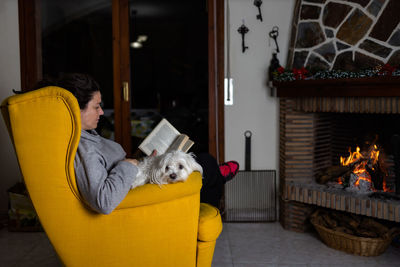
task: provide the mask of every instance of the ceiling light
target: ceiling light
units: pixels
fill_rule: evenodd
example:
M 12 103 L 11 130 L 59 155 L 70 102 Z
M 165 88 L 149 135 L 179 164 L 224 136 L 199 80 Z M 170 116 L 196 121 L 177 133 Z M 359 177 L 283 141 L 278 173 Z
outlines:
M 137 42 L 142 42 L 140 43 L 147 41 L 148 37 L 147 35 L 139 35 L 137 39 Z
M 137 42 L 132 42 L 130 43 L 130 47 L 135 48 L 133 49 L 138 49 L 143 47 L 142 43 L 140 42 L 135 41 Z
M 137 39 L 137 41 L 129 43 L 131 47 L 136 49 L 141 48 L 143 47 L 143 43 L 147 41 L 148 37 L 147 35 L 139 35 Z

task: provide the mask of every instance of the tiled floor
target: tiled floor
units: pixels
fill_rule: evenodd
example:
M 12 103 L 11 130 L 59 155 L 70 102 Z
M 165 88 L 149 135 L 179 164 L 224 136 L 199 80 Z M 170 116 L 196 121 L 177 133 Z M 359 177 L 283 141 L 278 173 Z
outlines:
M 349 266 L 353 267 L 362 266 L 400 266 L 400 249 L 390 246 L 385 253 L 377 257 L 364 257 L 347 254 L 327 247 L 314 235 L 309 233 L 297 233 L 284 230 L 279 223 L 224 223 L 224 229 L 217 243 L 212 267 L 250 267 L 273 266 L 293 266 L 297 267 L 310 266 L 337 266 L 344 267 Z M 0 266 L 9 267 L 19 266 L 24 267 L 57 267 L 61 265 L 52 247 L 44 233 L 12 233 L 3 228 L 0 232 Z
M 0 266 L 5 267 L 57 267 L 62 266 L 56 255 L 54 250 L 47 237 L 43 232 L 30 233 L 10 232 L 5 228 L 0 230 Z
M 223 232 L 217 242 L 213 263 L 213 267 L 233 267 L 292 266 L 298 267 L 313 266 L 336 266 L 345 267 L 349 266 L 354 267 L 363 266 L 400 266 L 400 248 L 390 246 L 385 253 L 377 257 L 365 257 L 349 254 L 329 248 L 321 242 L 315 234 L 309 233 L 300 233 L 284 230 L 279 223 L 259 223 L 243 224 L 225 223 Z

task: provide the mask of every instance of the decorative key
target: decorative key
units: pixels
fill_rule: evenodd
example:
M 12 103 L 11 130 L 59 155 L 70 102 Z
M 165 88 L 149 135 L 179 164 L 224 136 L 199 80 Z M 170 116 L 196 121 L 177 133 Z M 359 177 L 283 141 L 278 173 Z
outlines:
M 244 23 L 238 28 L 238 32 L 241 34 L 242 38 L 242 52 L 244 53 L 246 49 L 250 48 L 247 46 L 245 46 L 245 35 L 249 30 L 244 24 Z
M 277 42 L 277 38 L 279 34 L 279 28 L 276 26 L 275 26 L 271 29 L 273 30 L 269 32 L 269 34 L 270 38 L 274 39 L 276 46 L 276 52 L 279 53 L 280 51 L 279 52 L 279 47 Z
M 263 21 L 261 12 L 261 8 L 260 8 L 262 4 L 262 0 L 254 0 L 254 5 L 258 8 L 259 14 L 256 16 L 258 20 L 259 19 L 261 21 Z

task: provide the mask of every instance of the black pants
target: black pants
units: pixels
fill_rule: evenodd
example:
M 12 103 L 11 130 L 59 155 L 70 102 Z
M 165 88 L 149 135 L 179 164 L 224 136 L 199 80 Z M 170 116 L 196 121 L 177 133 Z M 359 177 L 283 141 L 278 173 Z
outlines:
M 203 185 L 201 189 L 200 201 L 204 203 L 208 203 L 218 208 L 219 208 L 221 198 L 225 181 L 224 177 L 220 174 L 219 166 L 215 158 L 209 154 L 205 153 L 197 155 L 196 160 L 203 168 Z

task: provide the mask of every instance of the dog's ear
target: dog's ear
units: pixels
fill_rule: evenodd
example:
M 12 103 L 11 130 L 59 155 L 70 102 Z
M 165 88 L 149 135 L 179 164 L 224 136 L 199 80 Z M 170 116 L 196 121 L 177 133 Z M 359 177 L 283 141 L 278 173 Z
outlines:
M 157 157 L 157 161 L 156 165 L 158 169 L 162 169 L 163 171 L 163 173 L 165 169 L 168 164 L 169 163 L 172 156 L 172 154 L 170 153 L 166 153 L 161 156 Z
M 149 172 L 150 174 L 150 182 L 154 184 L 162 184 L 162 178 L 164 175 L 165 168 L 164 163 L 164 157 L 163 157 L 158 156 L 154 158 L 153 165 Z
M 195 155 L 192 153 L 187 153 L 185 157 L 185 159 L 189 168 L 193 171 L 198 171 L 202 174 L 203 174 L 203 170 L 200 164 L 199 165 L 195 159 Z
M 152 168 L 149 172 L 150 174 L 150 178 L 149 176 L 150 182 L 150 183 L 155 184 L 162 184 L 161 178 L 163 174 L 162 175 L 162 170 L 158 168 Z

